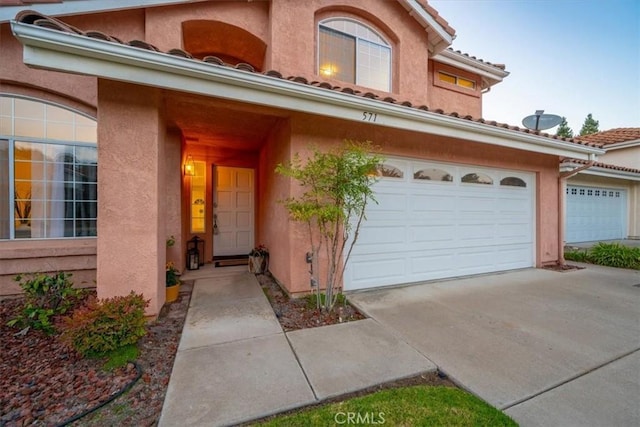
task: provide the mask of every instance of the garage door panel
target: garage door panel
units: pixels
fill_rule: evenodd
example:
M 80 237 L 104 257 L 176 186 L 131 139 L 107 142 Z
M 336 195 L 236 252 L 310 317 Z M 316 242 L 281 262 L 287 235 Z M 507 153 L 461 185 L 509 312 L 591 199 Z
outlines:
M 345 278 L 349 278 L 349 289 L 361 289 L 367 287 L 371 287 L 371 283 L 379 283 L 382 285 L 390 285 L 397 281 L 397 277 L 404 277 L 406 274 L 406 266 L 407 260 L 403 257 L 394 258 L 382 257 L 374 257 L 364 260 L 354 257 L 349 264 L 349 269 L 345 275 Z
M 420 214 L 437 213 L 449 213 L 455 211 L 455 199 L 443 195 L 419 194 L 414 193 L 410 194 L 409 203 L 409 211 L 413 212 L 414 215 Z
M 461 183 L 462 172 L 469 172 L 464 168 L 456 165 L 426 166 L 424 162 L 407 162 L 403 180 L 384 179 L 373 187 L 379 204 L 367 207 L 367 220 L 361 228 L 359 241 L 354 249 L 345 274 L 345 289 L 350 290 L 430 280 L 534 266 L 533 238 L 534 222 L 534 180 L 531 174 L 477 168 L 476 172 L 494 177 L 494 185 Z M 453 177 L 452 181 L 442 182 L 414 179 L 410 170 L 429 170 L 442 169 Z M 519 176 L 526 183 L 526 187 L 502 186 L 496 176 Z
M 410 272 L 412 276 L 409 281 L 419 281 L 426 273 L 430 276 L 437 275 L 448 272 L 455 268 L 456 264 L 456 255 L 454 251 L 439 250 L 441 251 L 433 251 L 433 253 L 429 255 L 423 254 L 414 256 L 410 258 Z M 438 276 L 442 278 L 447 276 Z
M 409 227 L 409 241 L 412 245 L 425 243 L 430 244 L 446 242 L 455 242 L 455 226 L 448 224 L 430 224 L 428 225 L 414 225 Z

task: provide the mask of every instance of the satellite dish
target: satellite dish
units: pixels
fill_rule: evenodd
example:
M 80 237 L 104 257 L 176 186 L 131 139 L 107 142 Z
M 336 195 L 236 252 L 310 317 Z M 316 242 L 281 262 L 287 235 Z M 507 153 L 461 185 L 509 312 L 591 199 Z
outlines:
M 552 128 L 556 126 L 562 122 L 562 117 L 557 115 L 549 114 L 543 114 L 545 110 L 537 110 L 534 115 L 526 116 L 522 121 L 523 126 L 529 129 L 534 130 L 544 130 Z

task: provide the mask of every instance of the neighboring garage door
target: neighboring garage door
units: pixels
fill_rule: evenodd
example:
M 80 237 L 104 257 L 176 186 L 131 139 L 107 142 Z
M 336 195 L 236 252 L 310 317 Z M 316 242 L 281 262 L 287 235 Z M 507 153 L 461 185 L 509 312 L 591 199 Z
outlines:
M 626 191 L 621 189 L 605 188 L 568 185 L 566 191 L 566 230 L 565 241 L 570 243 L 605 240 L 621 239 L 626 237 Z
M 534 266 L 534 174 L 477 167 L 406 160 L 388 159 L 381 172 L 382 176 L 374 188 L 378 204 L 372 203 L 367 206 L 367 219 L 362 225 L 345 274 L 345 290 L 351 290 L 522 268 Z

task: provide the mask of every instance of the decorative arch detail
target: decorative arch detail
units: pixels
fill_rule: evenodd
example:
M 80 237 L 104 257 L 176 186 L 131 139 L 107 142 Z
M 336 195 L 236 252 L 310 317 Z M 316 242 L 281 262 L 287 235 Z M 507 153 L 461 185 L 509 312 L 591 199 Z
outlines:
M 194 56 L 200 58 L 207 56 L 216 56 L 225 62 L 234 65 L 244 62 L 249 64 L 258 71 L 263 71 L 267 44 L 256 36 L 240 27 L 219 21 L 209 20 L 191 20 L 182 22 L 182 31 L 184 48 Z

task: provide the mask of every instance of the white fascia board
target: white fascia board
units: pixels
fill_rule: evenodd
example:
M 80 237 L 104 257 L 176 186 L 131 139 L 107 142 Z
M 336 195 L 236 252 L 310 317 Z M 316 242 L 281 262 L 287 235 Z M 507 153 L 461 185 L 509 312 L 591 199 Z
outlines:
M 12 22 L 13 33 L 24 46 L 23 57 L 25 64 L 40 68 L 94 76 L 102 78 L 174 90 L 324 116 L 388 127 L 444 136 L 510 148 L 593 161 L 604 150 L 552 139 L 384 102 L 263 75 L 156 52 L 24 24 Z
M 445 50 L 440 53 L 432 57 L 433 60 L 442 63 L 474 73 L 498 82 L 502 81 L 506 77 L 510 74 L 509 72 L 466 56 L 449 50 Z
M 621 149 L 627 148 L 631 148 L 635 146 L 640 146 L 640 140 L 636 139 L 638 140 L 633 140 L 616 143 L 605 145 L 603 148 L 605 151 Z
M 13 19 L 20 11 L 37 9 L 38 12 L 50 16 L 57 16 L 74 15 L 128 9 L 171 5 L 175 4 L 199 2 L 204 0 L 68 0 L 61 3 L 53 3 L 35 4 L 20 6 L 8 6 L 0 7 L 0 23 L 7 22 Z
M 398 0 L 409 12 L 428 32 L 432 32 L 444 41 L 440 43 L 433 44 L 434 50 L 443 49 L 450 45 L 453 41 L 454 37 L 449 34 L 441 25 L 414 0 Z
M 596 166 L 593 166 L 578 173 L 578 174 L 597 176 L 609 178 L 626 180 L 635 181 L 640 181 L 640 174 L 632 172 L 627 171 L 623 171 L 600 167 Z M 569 171 L 578 167 L 584 166 L 583 164 L 571 163 L 563 163 L 560 168 L 560 172 Z

